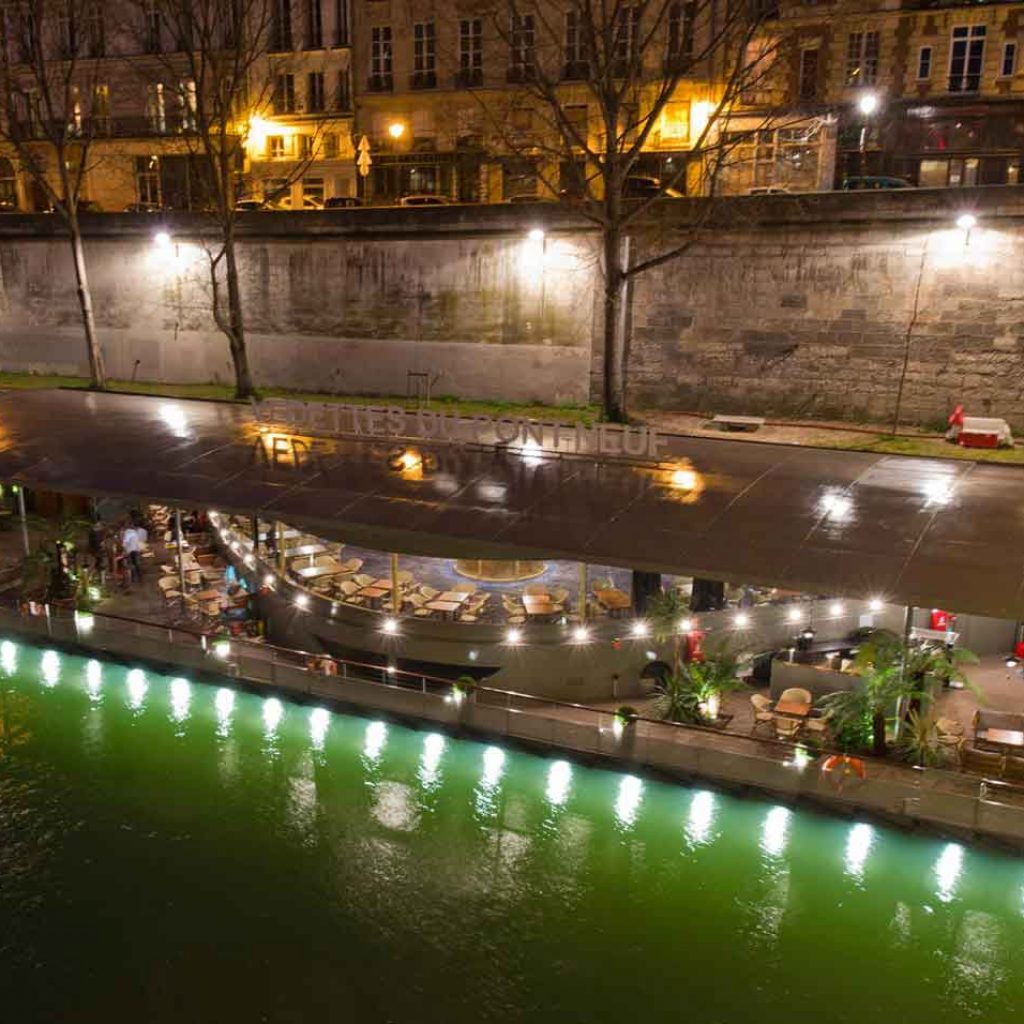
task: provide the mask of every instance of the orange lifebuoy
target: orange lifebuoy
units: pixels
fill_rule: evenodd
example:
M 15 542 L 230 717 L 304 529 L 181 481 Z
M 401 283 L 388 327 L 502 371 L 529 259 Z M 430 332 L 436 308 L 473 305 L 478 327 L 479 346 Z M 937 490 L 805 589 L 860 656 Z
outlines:
M 830 755 L 822 764 L 822 772 L 837 789 L 841 789 L 850 776 L 855 775 L 863 780 L 866 775 L 865 765 L 861 759 L 842 754 Z

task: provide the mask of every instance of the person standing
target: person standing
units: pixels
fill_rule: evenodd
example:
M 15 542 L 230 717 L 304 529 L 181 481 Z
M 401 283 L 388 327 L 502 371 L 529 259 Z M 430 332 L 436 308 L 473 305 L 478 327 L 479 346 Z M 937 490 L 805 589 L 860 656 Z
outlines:
M 126 559 L 126 573 L 129 582 L 141 582 L 141 547 L 142 543 L 138 528 L 130 523 L 122 531 L 122 546 Z

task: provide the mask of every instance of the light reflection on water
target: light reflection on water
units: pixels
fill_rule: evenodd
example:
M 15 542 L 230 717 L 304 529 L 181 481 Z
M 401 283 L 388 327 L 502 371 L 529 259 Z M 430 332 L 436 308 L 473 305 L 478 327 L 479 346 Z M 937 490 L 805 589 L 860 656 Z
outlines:
M 60 675 L 61 663 L 59 654 L 53 650 L 48 650 L 43 653 L 41 660 L 41 680 L 44 686 L 49 687 L 55 687 L 59 681 Z
M 147 930 L 147 947 L 132 964 L 142 979 L 160 977 L 181 935 L 213 934 L 233 950 L 223 969 L 235 1000 L 248 991 L 231 965 L 284 957 L 276 979 L 299 1016 L 326 996 L 359 1010 L 363 1019 L 612 1023 L 636 1014 L 635 995 L 602 980 L 608 964 L 644 982 L 644 1020 L 673 1022 L 684 1001 L 699 1018 L 733 1024 L 811 1016 L 821 1024 L 838 1024 L 850 1001 L 829 1002 L 833 994 L 871 991 L 903 1019 L 950 1023 L 972 1016 L 1008 1021 L 1024 976 L 1016 951 L 1024 944 L 1024 875 L 1017 861 L 860 822 L 850 823 L 713 791 L 670 785 L 404 728 L 113 665 L 63 656 L 58 676 L 85 683 L 41 692 L 35 655 L 21 651 L 25 672 L 0 688 L 26 694 L 34 708 L 22 771 L 52 757 L 60 777 L 59 824 L 34 805 L 19 815 L 25 829 L 40 821 L 37 847 L 62 850 L 63 913 L 84 915 L 71 922 L 53 918 L 58 904 L 43 900 L 32 914 L 11 913 L 12 887 L 0 887 L 0 915 L 11 924 L 10 949 L 32 948 L 40 978 L 59 960 L 58 936 L 83 934 L 98 890 L 120 920 L 143 929 L 150 894 L 172 927 Z M 111 950 L 101 942 L 69 961 L 125 998 Z M 45 778 L 22 793 L 0 789 L 0 827 L 10 806 L 46 787 Z M 736 984 L 736 957 L 756 961 L 761 982 Z M 162 871 L 146 880 L 139 843 L 159 854 Z M 700 950 L 700 970 L 679 972 L 679 949 Z M 169 696 L 169 713 L 140 714 L 150 694 Z M 18 663 L 18 650 L 0 643 L 0 667 Z M 261 1007 L 246 1003 L 245 1019 L 260 1019 Z M 452 984 L 452 954 L 466 971 Z M 216 1003 L 220 1020 L 239 1010 Z M 401 985 L 387 965 L 403 962 Z M 211 882 L 194 888 L 180 880 L 201 877 Z M 10 835 L 0 828 L 0 863 Z M 202 986 L 183 964 L 183 982 Z
M 18 647 L 12 641 L 3 641 L 0 645 L 0 667 L 6 675 L 13 675 L 17 669 Z

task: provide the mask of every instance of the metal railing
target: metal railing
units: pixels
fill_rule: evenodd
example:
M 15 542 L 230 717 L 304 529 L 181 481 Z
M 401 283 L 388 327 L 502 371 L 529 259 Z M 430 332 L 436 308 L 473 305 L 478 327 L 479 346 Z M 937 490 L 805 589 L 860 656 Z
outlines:
M 193 669 L 287 690 L 310 698 L 325 699 L 476 730 L 635 765 L 756 788 L 794 797 L 804 796 L 948 828 L 991 834 L 1016 842 L 1024 842 L 1024 786 L 937 768 L 914 768 L 862 755 L 863 776 L 848 786 L 836 786 L 819 772 L 806 770 L 836 752 L 824 747 L 812 754 L 804 744 L 725 731 L 715 727 L 662 721 L 638 716 L 626 724 L 615 711 L 482 685 L 462 690 L 455 679 L 368 662 L 329 656 L 240 637 L 215 635 L 191 625 L 158 623 L 105 612 L 85 613 L 50 605 L 29 605 L 0 598 L 0 623 L 18 632 L 107 652 L 182 665 Z M 329 661 L 337 671 L 326 672 L 320 667 Z

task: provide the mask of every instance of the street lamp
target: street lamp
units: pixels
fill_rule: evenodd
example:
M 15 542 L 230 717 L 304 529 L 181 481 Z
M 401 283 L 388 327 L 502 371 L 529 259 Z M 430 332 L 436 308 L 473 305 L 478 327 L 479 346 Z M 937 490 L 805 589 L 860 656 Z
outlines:
M 401 139 L 405 131 L 405 124 L 399 121 L 394 121 L 388 127 L 388 133 L 391 138 L 397 141 L 397 140 Z
M 868 119 L 876 113 L 879 107 L 879 98 L 875 92 L 868 91 L 863 93 L 858 99 L 857 106 L 862 118 L 862 123 L 859 138 L 859 172 L 863 176 L 865 168 L 865 151 L 868 123 Z

